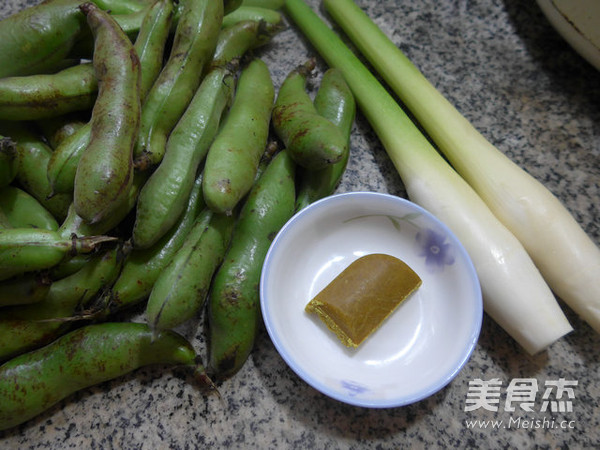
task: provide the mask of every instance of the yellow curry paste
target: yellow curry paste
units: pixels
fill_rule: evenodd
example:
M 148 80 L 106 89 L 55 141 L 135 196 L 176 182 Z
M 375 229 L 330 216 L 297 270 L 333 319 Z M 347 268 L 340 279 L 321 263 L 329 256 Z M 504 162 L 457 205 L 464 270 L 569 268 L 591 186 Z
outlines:
M 305 310 L 310 313 L 315 313 L 337 336 L 345 346 L 356 348 L 381 325 L 384 320 L 412 293 L 422 284 L 422 280 L 406 263 L 395 257 L 384 254 L 369 254 L 354 261 L 306 305 Z

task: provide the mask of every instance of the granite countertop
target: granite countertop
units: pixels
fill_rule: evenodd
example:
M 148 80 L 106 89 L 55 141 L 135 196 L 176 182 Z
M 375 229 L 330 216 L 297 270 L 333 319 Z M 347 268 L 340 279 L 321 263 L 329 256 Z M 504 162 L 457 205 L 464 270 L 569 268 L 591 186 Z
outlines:
M 575 330 L 538 356 L 529 356 L 485 314 L 479 341 L 466 366 L 448 386 L 422 402 L 395 409 L 363 409 L 331 400 L 305 383 L 285 364 L 263 329 L 250 360 L 236 376 L 220 385 L 221 399 L 200 392 L 182 370 L 161 367 L 145 368 L 127 376 L 79 392 L 24 425 L 0 434 L 0 448 L 173 448 L 327 448 L 331 449 L 432 448 L 590 448 L 600 446 L 600 336 L 566 307 L 564 309 Z M 556 194 L 596 243 L 600 246 L 600 73 L 568 46 L 549 24 L 535 3 L 518 0 L 486 0 L 443 2 L 435 0 L 384 0 L 376 2 L 356 1 L 424 73 L 427 77 L 487 138 Z M 367 190 L 406 196 L 403 185 L 375 134 L 359 112 L 351 139 L 351 160 L 337 192 Z M 291 25 L 257 54 L 269 65 L 276 88 L 295 65 L 316 53 Z M 478 380 L 500 383 L 502 395 L 497 411 L 465 409 L 469 383 Z M 538 393 L 531 412 L 505 404 L 507 386 L 519 378 L 538 384 Z M 561 379 L 574 384 L 560 399 L 573 408 L 563 412 L 543 409 L 544 390 Z M 3 17 L 31 1 L 8 0 L 0 3 Z M 201 350 L 205 342 L 201 326 L 194 329 L 193 342 Z M 326 18 L 318 0 L 309 2 Z M 326 67 L 319 59 L 316 80 Z

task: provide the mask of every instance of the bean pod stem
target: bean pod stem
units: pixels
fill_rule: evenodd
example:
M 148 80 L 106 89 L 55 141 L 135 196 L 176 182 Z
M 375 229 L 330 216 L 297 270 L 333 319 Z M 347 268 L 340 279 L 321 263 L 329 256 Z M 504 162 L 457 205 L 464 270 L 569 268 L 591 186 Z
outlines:
M 51 268 L 68 256 L 83 253 L 89 253 L 104 243 L 113 242 L 118 238 L 107 236 L 84 237 L 80 238 L 75 236 L 64 238 L 56 231 L 28 228 L 12 228 L 8 229 L 0 229 L 0 281 L 27 272 Z

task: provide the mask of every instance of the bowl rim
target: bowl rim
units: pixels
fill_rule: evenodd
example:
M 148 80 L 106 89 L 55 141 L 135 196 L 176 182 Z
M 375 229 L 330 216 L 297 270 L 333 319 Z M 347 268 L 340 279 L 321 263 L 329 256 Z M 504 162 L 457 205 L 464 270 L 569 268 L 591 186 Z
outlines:
M 470 358 L 477 344 L 481 330 L 483 317 L 483 305 L 481 289 L 476 271 L 470 256 L 460 241 L 447 225 L 430 212 L 421 206 L 407 199 L 393 194 L 370 191 L 350 191 L 352 192 L 336 193 L 316 201 L 294 214 L 279 231 L 270 245 L 263 263 L 259 287 L 261 313 L 265 327 L 272 342 L 280 356 L 284 361 L 302 380 L 321 393 L 338 401 L 355 406 L 370 408 L 392 408 L 404 406 L 423 400 L 440 391 L 452 381 L 464 367 Z M 447 233 L 448 237 L 453 240 L 465 263 L 465 268 L 475 287 L 475 309 L 472 313 L 474 317 L 465 347 L 460 353 L 460 357 L 451 365 L 451 369 L 446 371 L 427 388 L 416 392 L 387 399 L 368 400 L 364 398 L 352 397 L 333 390 L 317 380 L 308 372 L 298 365 L 291 354 L 280 341 L 270 320 L 270 311 L 268 301 L 265 297 L 270 261 L 277 250 L 279 241 L 305 216 L 324 209 L 324 205 L 333 202 L 338 202 L 357 197 L 362 198 L 377 197 L 399 203 L 424 215 L 429 220 L 434 222 Z
M 550 0 L 536 0 L 539 7 L 550 24 L 561 36 L 577 53 L 598 70 L 600 70 L 600 49 L 597 43 L 595 43 L 581 32 L 576 25 L 564 16 L 556 5 Z

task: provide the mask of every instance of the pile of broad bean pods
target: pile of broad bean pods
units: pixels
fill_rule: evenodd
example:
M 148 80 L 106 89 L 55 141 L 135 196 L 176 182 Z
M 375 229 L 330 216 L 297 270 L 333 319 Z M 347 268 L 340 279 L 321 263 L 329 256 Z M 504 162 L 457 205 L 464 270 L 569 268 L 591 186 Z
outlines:
M 0 21 L 0 371 L 0 431 L 25 422 L 77 390 L 119 376 L 147 364 L 176 364 L 190 367 L 202 385 L 233 375 L 242 367 L 251 352 L 260 321 L 258 285 L 264 257 L 276 233 L 295 212 L 332 192 L 344 171 L 349 154 L 349 138 L 355 112 L 354 100 L 339 71 L 326 71 L 313 101 L 304 87 L 315 63 L 312 59 L 292 70 L 276 93 L 267 65 L 251 51 L 267 43 L 282 27 L 281 0 L 214 1 L 210 0 L 47 0 Z M 197 349 L 174 330 L 205 310 L 209 340 L 206 370 Z M 115 319 L 117 313 L 135 306 L 145 308 L 145 324 Z

